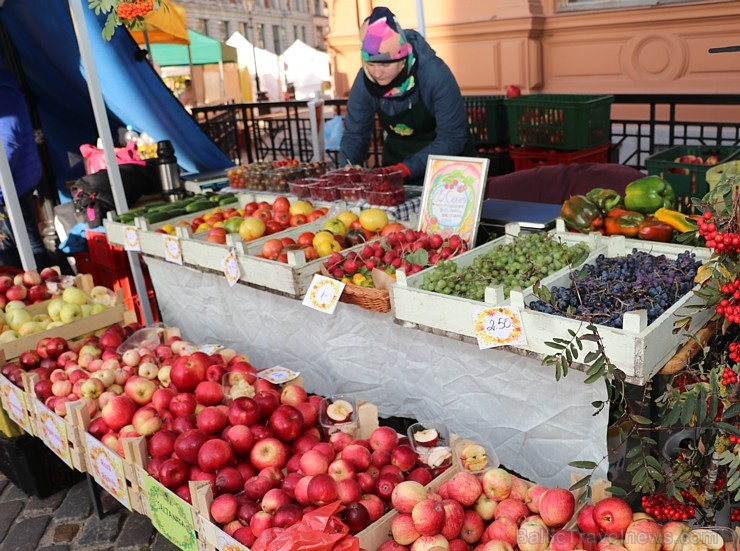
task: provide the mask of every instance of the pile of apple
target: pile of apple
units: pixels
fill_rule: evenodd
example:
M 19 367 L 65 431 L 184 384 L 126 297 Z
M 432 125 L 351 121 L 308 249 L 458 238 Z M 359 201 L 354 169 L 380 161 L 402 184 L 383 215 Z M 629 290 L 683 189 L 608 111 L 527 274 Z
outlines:
M 440 260 L 451 258 L 468 250 L 467 244 L 458 234 L 446 238 L 439 234 L 429 234 L 411 229 L 389 232 L 382 238 L 366 244 L 359 250 L 353 250 L 345 253 L 333 252 L 323 266 L 333 278 L 351 282 L 353 276 L 358 273 L 365 275 L 367 280 L 371 280 L 370 275 L 374 267 L 392 275 L 401 268 L 409 276 L 435 264 Z
M 0 309 L 0 344 L 7 343 L 26 336 L 55 328 L 98 313 L 116 304 L 117 298 L 115 292 L 104 286 L 97 286 L 92 288 L 89 296 L 82 290 L 74 286 L 69 286 L 46 302 L 46 312 L 33 314 L 27 310 L 25 302 L 18 300 L 14 300 L 6 303 L 4 314 Z
M 58 292 L 61 275 L 52 268 L 44 268 L 39 272 L 35 270 L 28 270 L 13 276 L 5 275 L 0 275 L 0 310 L 4 310 L 8 302 L 15 302 L 19 301 L 25 304 L 31 304 L 45 301 L 52 297 L 52 293 Z M 54 284 L 49 286 L 46 282 Z

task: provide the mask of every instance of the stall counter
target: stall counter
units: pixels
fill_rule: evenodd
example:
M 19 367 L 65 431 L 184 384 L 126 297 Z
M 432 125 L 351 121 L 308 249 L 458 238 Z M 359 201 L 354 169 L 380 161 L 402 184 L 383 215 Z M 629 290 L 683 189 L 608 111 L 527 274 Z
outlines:
M 394 416 L 443 421 L 452 432 L 493 446 L 503 465 L 538 483 L 568 487 L 571 483 L 569 461 L 589 459 L 600 464 L 595 476 L 607 477 L 607 439 L 608 411 L 595 416 L 592 402 L 608 400 L 604 383 L 585 384 L 583 372 L 573 370 L 558 382 L 551 367 L 542 366 L 539 360 L 496 349 L 481 350 L 475 345 L 397 325 L 390 314 L 377 313 L 340 302 L 332 315 L 312 310 L 297 300 L 240 284 L 230 287 L 224 275 L 206 273 L 151 257 L 145 257 L 165 324 L 179 327 L 184 337 L 198 344 L 218 343 L 248 354 L 257 369 L 279 365 L 301 372 L 308 391 L 322 395 L 351 394 L 378 405 L 381 417 Z

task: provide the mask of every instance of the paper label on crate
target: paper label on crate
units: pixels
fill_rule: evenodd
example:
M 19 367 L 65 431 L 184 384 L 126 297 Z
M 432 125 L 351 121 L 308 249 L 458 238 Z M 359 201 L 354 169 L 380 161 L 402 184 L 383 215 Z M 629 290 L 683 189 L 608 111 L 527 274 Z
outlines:
M 103 488 L 127 508 L 131 509 L 129 502 L 127 485 L 125 476 L 123 459 L 115 452 L 86 432 L 87 464 L 88 471 Z
M 217 353 L 225 347 L 219 344 L 207 344 L 205 345 L 201 345 L 193 348 L 192 352 L 188 352 L 191 354 L 194 352 L 201 352 L 210 356 Z
M 240 269 L 236 255 L 235 250 L 231 248 L 223 261 L 224 273 L 228 283 L 232 287 L 240 280 Z
M 296 372 L 281 366 L 276 366 L 260 371 L 256 374 L 261 378 L 265 379 L 274 384 L 283 384 L 295 379 L 300 376 L 300 372 Z
M 163 235 L 164 243 L 165 260 L 179 265 L 183 265 L 182 251 L 179 238 L 175 236 L 167 235 Z
M 53 412 L 47 407 L 39 402 L 35 405 L 38 417 L 37 426 L 41 440 L 61 459 L 69 466 L 73 467 L 70 451 L 65 420 Z
M 10 418 L 32 436 L 34 433 L 25 403 L 25 393 L 5 377 L 0 376 L 0 392 L 2 395 L 2 400 Z
M 123 230 L 124 250 L 137 251 L 141 251 L 141 244 L 139 238 L 138 229 L 134 226 L 125 226 Z
M 198 551 L 199 547 L 195 534 L 195 524 L 193 518 L 193 513 L 189 505 L 175 494 L 164 487 L 148 475 L 144 480 L 145 491 L 148 497 L 151 521 L 154 527 L 171 542 L 184 551 Z
M 237 541 L 232 537 L 227 534 L 221 530 L 218 530 L 216 533 L 217 542 L 215 547 L 221 551 L 249 551 L 249 548 L 244 546 Z
M 513 306 L 501 306 L 474 310 L 472 316 L 476 336 L 480 350 L 509 345 L 526 345 L 527 341 L 519 309 Z
M 303 300 L 303 305 L 328 314 L 333 314 L 340 296 L 346 285 L 342 282 L 316 273 Z

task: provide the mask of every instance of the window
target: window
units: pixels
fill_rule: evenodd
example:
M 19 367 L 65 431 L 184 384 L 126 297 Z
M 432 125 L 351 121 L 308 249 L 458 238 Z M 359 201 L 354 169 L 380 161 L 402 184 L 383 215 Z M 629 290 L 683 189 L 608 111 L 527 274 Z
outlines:
M 239 28 L 239 32 L 245 37 L 249 36 L 248 35 L 248 23 L 246 22 L 239 22 L 238 24 Z
M 293 25 L 293 36 L 294 40 L 297 40 L 299 35 L 298 34 L 298 27 L 297 25 Z
M 216 33 L 215 38 L 216 38 L 220 41 L 224 41 L 225 37 L 225 32 L 226 22 L 224 21 L 217 21 L 215 22 L 216 28 Z
M 281 55 L 280 32 L 280 27 L 277 25 L 273 25 L 272 28 L 273 40 L 274 52 Z
M 265 47 L 265 42 L 264 25 L 260 23 L 256 24 L 256 35 L 257 47 L 264 49 Z
M 319 26 L 315 26 L 315 48 L 324 50 L 324 44 L 323 27 Z
M 314 15 L 323 15 L 324 12 L 323 8 L 323 4 L 324 4 L 323 0 L 314 0 Z
M 207 31 L 208 23 L 207 19 L 204 19 L 200 18 L 202 19 L 197 19 L 195 22 L 195 30 L 200 33 L 203 34 L 207 34 Z

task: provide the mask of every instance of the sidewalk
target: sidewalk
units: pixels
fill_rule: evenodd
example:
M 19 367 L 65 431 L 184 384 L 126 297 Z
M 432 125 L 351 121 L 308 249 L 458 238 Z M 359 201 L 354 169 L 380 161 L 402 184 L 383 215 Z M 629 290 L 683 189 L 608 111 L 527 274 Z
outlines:
M 4 474 L 0 473 L 0 551 L 141 551 L 145 550 L 160 551 L 177 551 L 177 547 L 155 530 L 147 517 L 123 508 L 116 500 L 101 489 L 101 496 L 104 511 L 110 511 L 100 520 L 94 512 L 85 479 L 44 499 L 30 497 L 8 480 Z

